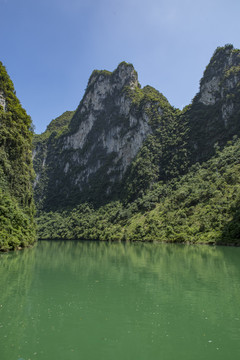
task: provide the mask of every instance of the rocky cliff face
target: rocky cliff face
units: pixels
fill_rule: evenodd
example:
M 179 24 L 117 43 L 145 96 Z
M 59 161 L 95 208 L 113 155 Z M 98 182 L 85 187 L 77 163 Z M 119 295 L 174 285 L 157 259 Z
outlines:
M 6 111 L 6 100 L 3 92 L 1 90 L 0 92 L 0 106 L 2 106 L 3 110 Z
M 192 148 L 193 156 L 194 161 L 199 161 L 206 160 L 213 152 L 214 144 L 218 143 L 218 145 L 223 146 L 227 140 L 231 139 L 233 135 L 238 135 L 240 131 L 240 50 L 234 49 L 232 45 L 226 45 L 225 47 L 217 48 L 207 67 L 201 80 L 199 93 L 194 98 L 188 113 L 190 129 L 189 139 L 189 143 Z
M 80 188 L 88 181 L 89 177 L 103 167 L 107 158 L 111 158 L 112 163 L 108 168 L 107 172 L 110 176 L 110 182 L 114 183 L 120 179 L 135 156 L 147 135 L 152 131 L 149 125 L 149 119 L 144 109 L 141 115 L 137 116 L 131 108 L 131 101 L 123 90 L 127 87 L 132 90 L 138 88 L 137 74 L 132 65 L 121 63 L 113 73 L 101 72 L 94 72 L 90 79 L 86 93 L 81 103 L 73 120 L 75 124 L 73 133 L 66 136 L 63 140 L 63 149 L 66 151 L 75 150 L 74 155 L 70 156 L 64 168 L 64 174 L 71 173 L 71 168 L 70 164 L 85 167 L 78 175 L 75 179 L 75 184 L 79 184 Z M 111 191 L 110 183 L 107 192 Z M 76 156 L 77 152 L 80 156 Z
M 70 122 L 66 133 L 59 136 L 53 133 L 44 143 L 41 136 L 35 139 L 34 161 L 37 174 L 35 183 L 36 193 L 39 199 L 45 198 L 42 206 L 51 207 L 60 200 L 65 205 L 87 200 L 92 201 L 98 200 L 103 201 L 109 196 L 118 193 L 119 189 L 118 185 L 121 181 L 127 169 L 135 157 L 146 138 L 152 131 L 151 120 L 153 119 L 152 108 L 156 108 L 157 116 L 161 117 L 166 107 L 171 108 L 166 99 L 156 91 L 153 107 L 153 100 L 145 90 L 140 89 L 137 74 L 132 65 L 122 62 L 114 72 L 102 71 L 94 71 L 89 80 L 85 94 L 76 112 Z
M 171 106 L 163 95 L 148 85 L 141 90 L 136 72 L 131 64 L 121 63 L 114 72 L 102 71 L 94 71 L 90 77 L 86 91 L 75 113 L 66 113 L 51 123 L 46 132 L 35 137 L 34 164 L 37 175 L 35 182 L 35 193 L 39 208 L 54 210 L 61 207 L 74 206 L 85 201 L 89 201 L 99 205 L 110 199 L 118 198 L 123 187 L 129 199 L 133 198 L 150 187 L 156 181 L 169 179 L 183 174 L 192 163 L 209 159 L 213 155 L 216 142 L 222 146 L 235 135 L 240 134 L 240 50 L 235 50 L 231 44 L 216 50 L 202 77 L 199 91 L 190 105 L 181 112 Z

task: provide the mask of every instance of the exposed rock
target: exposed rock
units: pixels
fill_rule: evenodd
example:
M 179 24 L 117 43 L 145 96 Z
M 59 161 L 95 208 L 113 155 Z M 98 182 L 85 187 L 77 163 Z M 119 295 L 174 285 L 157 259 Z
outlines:
M 35 187 L 43 187 L 43 179 L 47 176 L 48 185 L 57 193 L 61 192 L 63 197 L 63 189 L 67 183 L 69 189 L 75 191 L 77 197 L 86 197 L 88 192 L 95 194 L 101 192 L 101 196 L 109 195 L 116 190 L 116 184 L 120 182 L 129 166 L 147 137 L 152 131 L 149 115 L 150 101 L 141 107 L 141 111 L 126 91 L 127 88 L 134 95 L 140 88 L 137 74 L 132 65 L 122 62 L 114 72 L 102 71 L 94 71 L 89 80 L 85 94 L 77 110 L 70 123 L 68 132 L 59 138 L 53 146 L 51 144 L 52 138 L 50 137 L 47 143 L 37 143 L 35 149 L 34 156 L 36 167 L 37 176 L 35 182 Z M 159 103 L 155 105 L 159 116 L 164 112 Z M 97 191 L 93 189 L 100 187 Z
M 235 50 L 231 44 L 216 50 L 200 81 L 200 89 L 193 101 L 181 114 L 172 107 L 164 96 L 149 86 L 140 89 L 137 74 L 132 65 L 122 62 L 114 72 L 94 70 L 90 77 L 86 91 L 74 115 L 66 113 L 63 121 L 61 117 L 52 121 L 47 130 L 35 143 L 34 162 L 37 175 L 35 182 L 35 192 L 38 203 L 46 210 L 75 205 L 88 200 L 98 205 L 110 198 L 119 198 L 119 194 L 122 190 L 122 179 L 128 181 L 140 191 L 142 186 L 152 186 L 154 181 L 165 180 L 185 172 L 189 166 L 198 161 L 205 161 L 213 155 L 216 141 L 221 147 L 236 134 L 240 134 L 240 50 Z M 135 183 L 136 173 L 139 178 Z
M 2 106 L 4 111 L 6 111 L 6 102 L 5 97 L 3 93 L 3 92 L 0 91 L 0 106 Z
M 225 95 L 235 88 L 239 84 L 240 76 L 239 78 L 240 62 L 240 52 L 234 49 L 232 45 L 227 45 L 222 48 L 217 48 L 211 60 L 204 73 L 204 75 L 200 82 L 199 102 L 203 103 L 205 105 L 214 105 L 217 101 L 224 100 Z
M 76 132 L 71 135 L 64 138 L 64 143 L 63 148 L 66 149 L 70 149 L 72 148 L 76 150 L 77 149 L 82 149 L 88 135 L 96 119 L 93 113 L 90 113 L 87 117 L 86 121 L 82 121 L 77 132 Z M 82 114 L 82 109 L 80 111 Z
M 240 133 L 240 123 L 238 119 L 238 114 L 240 110 L 239 96 L 240 92 L 240 50 L 234 49 L 232 45 L 226 45 L 225 47 L 217 48 L 208 65 L 200 82 L 200 90 L 194 99 L 189 111 L 188 116 L 190 120 L 189 144 L 192 152 L 192 161 L 200 161 L 207 160 L 214 152 L 214 145 L 217 141 L 221 147 L 225 144 L 227 140 L 231 139 L 233 135 Z
M 220 88 L 220 77 L 216 77 L 214 76 L 211 80 L 202 84 L 200 88 L 200 97 L 199 102 L 203 103 L 205 105 L 214 105 L 216 102 L 217 101 Z

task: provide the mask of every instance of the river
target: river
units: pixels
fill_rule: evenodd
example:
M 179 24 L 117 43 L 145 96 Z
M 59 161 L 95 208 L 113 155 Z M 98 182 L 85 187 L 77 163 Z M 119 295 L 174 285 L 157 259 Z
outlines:
M 163 244 L 133 244 L 68 241 L 40 241 L 35 247 L 16 252 L 0 254 L 0 360 L 7 360 L 96 360 L 151 360 L 156 359 L 175 360 L 238 360 L 240 356 L 240 248 Z

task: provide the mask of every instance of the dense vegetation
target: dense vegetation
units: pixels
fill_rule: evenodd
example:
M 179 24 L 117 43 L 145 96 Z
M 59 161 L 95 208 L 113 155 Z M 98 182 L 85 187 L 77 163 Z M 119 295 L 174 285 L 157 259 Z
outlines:
M 240 244 L 240 210 L 239 206 L 240 192 L 240 166 L 239 162 L 240 142 L 237 138 L 240 133 L 240 52 L 231 45 L 217 48 L 200 82 L 200 90 L 191 103 L 181 111 L 172 107 L 164 96 L 152 87 L 126 86 L 116 96 L 130 100 L 130 113 L 137 119 L 147 115 L 151 130 L 121 181 L 110 185 L 109 176 L 115 175 L 109 170 L 114 162 L 114 154 L 109 157 L 104 149 L 97 147 L 94 161 L 101 158 L 105 159 L 105 167 L 100 168 L 95 175 L 88 177 L 92 182 L 76 186 L 71 186 L 71 176 L 62 176 L 64 164 L 69 163 L 71 168 L 71 153 L 60 148 L 61 136 L 75 131 L 80 121 L 88 121 L 82 117 L 84 112 L 81 105 L 67 125 L 60 122 L 57 132 L 49 127 L 46 133 L 37 138 L 36 147 L 48 148 L 48 156 L 53 160 L 42 170 L 47 171 L 47 177 L 40 171 L 42 179 L 37 186 L 39 238 L 52 238 L 108 240 L 155 241 L 222 244 Z M 119 115 L 114 98 L 109 98 L 104 104 L 104 112 L 100 113 L 88 136 L 87 147 L 75 154 L 80 159 L 85 150 L 87 153 L 105 127 L 110 127 L 114 124 L 121 124 L 123 133 L 129 131 L 129 119 Z M 90 93 L 96 79 L 105 76 L 112 81 L 114 73 L 103 71 L 95 71 L 90 78 L 86 94 Z M 38 157 L 39 164 L 44 163 L 47 154 L 40 150 Z M 81 168 L 74 167 L 71 171 L 72 178 Z M 42 185 L 42 195 L 38 192 Z
M 171 178 L 177 177 L 185 172 L 189 164 L 186 141 L 188 130 L 184 116 L 182 116 L 180 111 L 171 107 L 166 103 L 162 103 L 160 93 L 157 98 L 155 90 L 155 100 L 153 97 L 154 92 L 152 88 L 146 86 L 143 90 L 144 93 L 147 87 L 147 100 L 151 99 L 152 106 L 148 109 L 152 127 L 152 134 L 149 135 L 129 168 L 123 180 L 123 184 L 124 190 L 122 194 L 124 198 L 131 201 L 137 198 L 147 190 L 152 188 L 157 181 L 166 181 Z M 161 116 L 157 111 L 159 104 L 164 111 Z
M 180 178 L 173 179 L 165 183 L 161 182 L 154 185 L 153 189 L 148 191 L 141 197 L 130 203 L 112 202 L 96 210 L 89 204 L 85 203 L 69 211 L 41 213 L 38 219 L 39 237 L 44 239 L 53 238 L 76 239 L 112 240 L 181 242 L 220 244 L 240 244 L 240 141 L 235 138 L 221 152 L 216 145 L 216 153 L 214 157 L 201 165 L 197 163 L 191 167 L 188 173 Z
M 32 138 L 33 136 L 31 119 L 25 112 L 16 96 L 13 84 L 8 75 L 4 66 L 0 63 L 0 90 L 1 98 L 4 99 L 4 105 L 0 105 L 0 250 L 8 250 L 26 246 L 33 243 L 36 238 L 34 219 L 35 208 L 33 199 L 32 184 L 34 174 L 32 166 Z
M 52 201 L 51 194 L 54 194 L 54 188 L 49 187 L 49 172 L 51 173 L 53 169 L 54 165 L 54 161 L 50 166 L 44 166 L 41 164 L 45 163 L 48 156 L 48 151 L 50 148 L 50 153 L 54 153 L 56 151 L 59 138 L 68 131 L 69 124 L 75 112 L 73 111 L 66 111 L 60 116 L 52 120 L 45 131 L 41 134 L 35 134 L 33 139 L 33 143 L 34 151 L 33 150 L 34 168 L 36 174 L 40 174 L 41 178 L 41 182 L 36 181 L 39 179 L 35 179 L 34 186 L 34 194 L 38 209 L 42 208 L 43 204 L 48 201 Z M 60 175 L 56 172 L 56 176 Z
M 113 73 L 106 71 L 94 71 L 89 80 L 85 95 L 76 112 L 68 111 L 51 122 L 43 134 L 33 136 L 31 119 L 22 107 L 16 95 L 13 84 L 1 62 L 0 64 L 0 250 L 6 251 L 34 244 L 36 237 L 34 216 L 35 212 L 32 187 L 34 182 L 38 210 L 37 221 L 39 237 L 43 239 L 51 238 L 132 241 L 160 241 L 240 245 L 240 141 L 238 137 L 240 133 L 240 50 L 235 50 L 231 44 L 216 50 L 200 82 L 200 90 L 191 103 L 181 111 L 172 107 L 164 96 L 152 87 L 146 85 L 142 90 L 138 82 L 134 87 L 126 85 L 120 89 L 116 86 L 119 76 L 119 67 Z M 150 130 L 132 163 L 121 178 L 121 160 L 114 151 L 109 153 L 99 138 L 106 136 L 105 128 L 121 128 L 120 137 L 130 143 L 140 128 L 140 119 L 147 117 Z M 96 81 L 101 81 L 105 76 L 114 88 L 104 100 L 101 109 L 91 113 L 91 100 L 87 109 L 84 99 L 92 94 Z M 78 130 L 79 124 L 88 121 L 89 116 L 95 119 L 82 148 L 75 149 L 67 146 L 68 137 Z M 119 99 L 126 101 L 130 109 L 128 114 L 119 112 Z M 203 92 L 214 88 L 208 104 L 204 99 Z M 34 181 L 32 162 L 32 141 L 34 146 L 34 164 L 37 177 Z M 137 74 L 131 64 L 122 63 L 118 66 L 130 67 L 137 80 Z M 89 166 L 98 170 L 84 178 Z M 131 117 L 135 119 L 135 125 L 131 125 Z M 81 184 L 75 181 L 83 176 Z

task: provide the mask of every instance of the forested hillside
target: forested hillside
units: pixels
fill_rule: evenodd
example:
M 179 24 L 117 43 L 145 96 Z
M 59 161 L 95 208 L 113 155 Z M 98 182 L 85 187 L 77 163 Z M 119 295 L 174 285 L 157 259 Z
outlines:
M 153 188 L 132 202 L 112 202 L 96 210 L 90 204 L 84 203 L 73 209 L 60 212 L 41 213 L 38 219 L 39 237 L 45 239 L 51 238 L 76 239 L 109 240 L 150 241 L 179 242 L 240 245 L 240 140 L 234 139 L 221 152 L 217 147 L 215 157 L 202 164 L 197 163 L 191 167 L 188 173 L 180 178 L 175 178 L 168 182 L 156 183 Z
M 16 96 L 13 84 L 9 77 L 5 68 L 0 61 L 0 250 L 5 250 L 14 249 L 30 245 L 36 240 L 36 236 L 34 220 L 35 207 L 33 199 L 32 182 L 34 177 L 34 173 L 32 165 L 32 139 L 33 135 L 31 119 L 25 112 Z
M 181 111 L 172 107 L 164 96 L 149 85 L 141 89 L 136 72 L 131 64 L 121 63 L 113 73 L 106 71 L 94 71 L 89 80 L 85 94 L 74 114 L 68 112 L 67 121 L 63 122 L 60 117 L 50 124 L 46 132 L 35 138 L 34 164 L 37 174 L 35 189 L 38 211 L 39 237 L 44 238 L 69 238 L 111 240 L 125 240 L 224 243 L 239 244 L 238 226 L 239 180 L 239 143 L 237 139 L 240 133 L 240 50 L 234 49 L 231 44 L 216 49 L 200 81 L 200 88 L 192 103 Z M 57 131 L 54 125 L 58 124 Z

